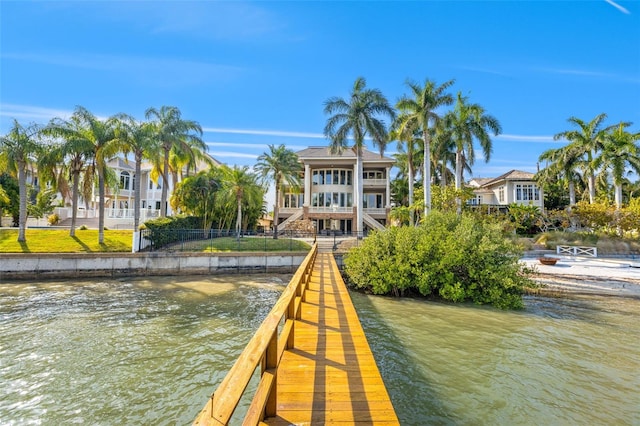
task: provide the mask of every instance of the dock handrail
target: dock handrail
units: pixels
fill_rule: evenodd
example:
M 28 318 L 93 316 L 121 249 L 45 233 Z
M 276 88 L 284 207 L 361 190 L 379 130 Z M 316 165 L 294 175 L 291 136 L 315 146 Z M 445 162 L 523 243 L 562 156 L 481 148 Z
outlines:
M 227 425 L 258 365 L 261 365 L 261 377 L 255 394 L 243 422 L 246 425 L 256 425 L 266 417 L 276 415 L 276 376 L 281 357 L 285 349 L 293 347 L 295 332 L 294 328 L 295 320 L 300 318 L 300 309 L 311 275 L 318 249 L 315 243 L 276 303 L 227 374 L 194 421 L 193 425 Z M 278 334 L 283 317 L 284 324 Z

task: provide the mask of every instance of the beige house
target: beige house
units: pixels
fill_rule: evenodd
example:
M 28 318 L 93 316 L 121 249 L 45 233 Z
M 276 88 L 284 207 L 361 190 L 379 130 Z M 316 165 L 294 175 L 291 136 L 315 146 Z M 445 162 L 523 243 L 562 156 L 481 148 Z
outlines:
M 512 170 L 496 178 L 474 178 L 469 181 L 469 186 L 471 186 L 475 195 L 473 199 L 469 200 L 469 204 L 474 205 L 507 206 L 513 203 L 538 206 L 542 211 L 544 208 L 543 191 L 537 184 L 534 179 L 534 174 L 528 172 L 516 170 Z
M 356 184 L 357 174 L 355 151 L 346 150 L 340 154 L 332 154 L 328 147 L 310 147 L 296 153 L 304 168 L 303 187 L 297 190 L 290 189 L 283 191 L 279 200 L 279 221 L 277 225 L 279 230 L 285 230 L 288 224 L 300 219 L 307 219 L 314 223 L 315 231 L 321 234 L 345 234 L 383 228 L 388 223 L 390 207 L 390 171 L 394 163 L 393 159 L 367 150 L 363 151 L 363 199 L 358 201 Z M 364 230 L 357 230 L 357 202 L 362 202 Z

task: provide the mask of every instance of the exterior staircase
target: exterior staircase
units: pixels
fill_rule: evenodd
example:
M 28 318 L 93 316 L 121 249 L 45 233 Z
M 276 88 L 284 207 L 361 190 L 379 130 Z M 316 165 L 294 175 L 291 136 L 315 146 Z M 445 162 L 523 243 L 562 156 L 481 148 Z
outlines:
M 363 213 L 363 220 L 367 225 L 373 229 L 379 230 L 383 230 L 385 229 L 384 225 L 381 224 L 368 214 L 367 213 Z
M 303 216 L 303 211 L 301 210 L 294 213 L 294 214 L 278 225 L 278 231 L 282 231 L 286 229 L 287 225 L 297 220 Z

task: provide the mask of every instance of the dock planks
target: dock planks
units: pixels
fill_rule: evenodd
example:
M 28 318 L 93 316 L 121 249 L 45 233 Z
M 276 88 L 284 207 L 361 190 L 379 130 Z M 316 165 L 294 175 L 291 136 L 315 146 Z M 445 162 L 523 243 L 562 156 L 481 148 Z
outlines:
M 295 347 L 284 352 L 277 375 L 277 416 L 264 420 L 270 425 L 349 424 L 388 425 L 398 425 L 399 422 L 365 336 L 356 312 L 332 254 L 319 252 L 301 310 L 301 318 L 295 322 Z

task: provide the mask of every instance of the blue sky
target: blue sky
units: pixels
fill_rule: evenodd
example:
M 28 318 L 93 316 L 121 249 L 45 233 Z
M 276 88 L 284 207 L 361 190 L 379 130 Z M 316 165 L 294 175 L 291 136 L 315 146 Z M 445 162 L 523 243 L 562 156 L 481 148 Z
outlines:
M 6 133 L 14 117 L 24 124 L 34 122 L 45 123 L 54 116 L 66 118 L 80 104 L 102 118 L 122 111 L 142 120 L 147 107 L 178 106 L 185 117 L 201 123 L 210 154 L 226 164 L 253 165 L 257 156 L 267 150 L 267 144 L 284 144 L 295 150 L 328 144 L 322 133 L 327 118 L 323 113 L 323 104 L 330 96 L 347 96 L 356 77 L 365 76 L 369 87 L 379 88 L 393 104 L 407 91 L 405 80 L 456 80 L 451 93 L 460 91 L 500 120 L 504 134 L 494 139 L 490 163 L 477 158 L 472 176 L 491 178 L 514 168 L 534 172 L 540 152 L 563 145 L 551 136 L 571 128 L 566 121 L 571 115 L 588 121 L 603 111 L 608 114 L 608 124 L 632 120 L 634 131 L 640 131 L 640 1 L 473 1 L 341 2 L 283 1 L 236 2 L 192 1 L 74 1 L 0 1 L 0 133 Z M 394 142 L 386 149 L 389 155 L 397 150 Z

